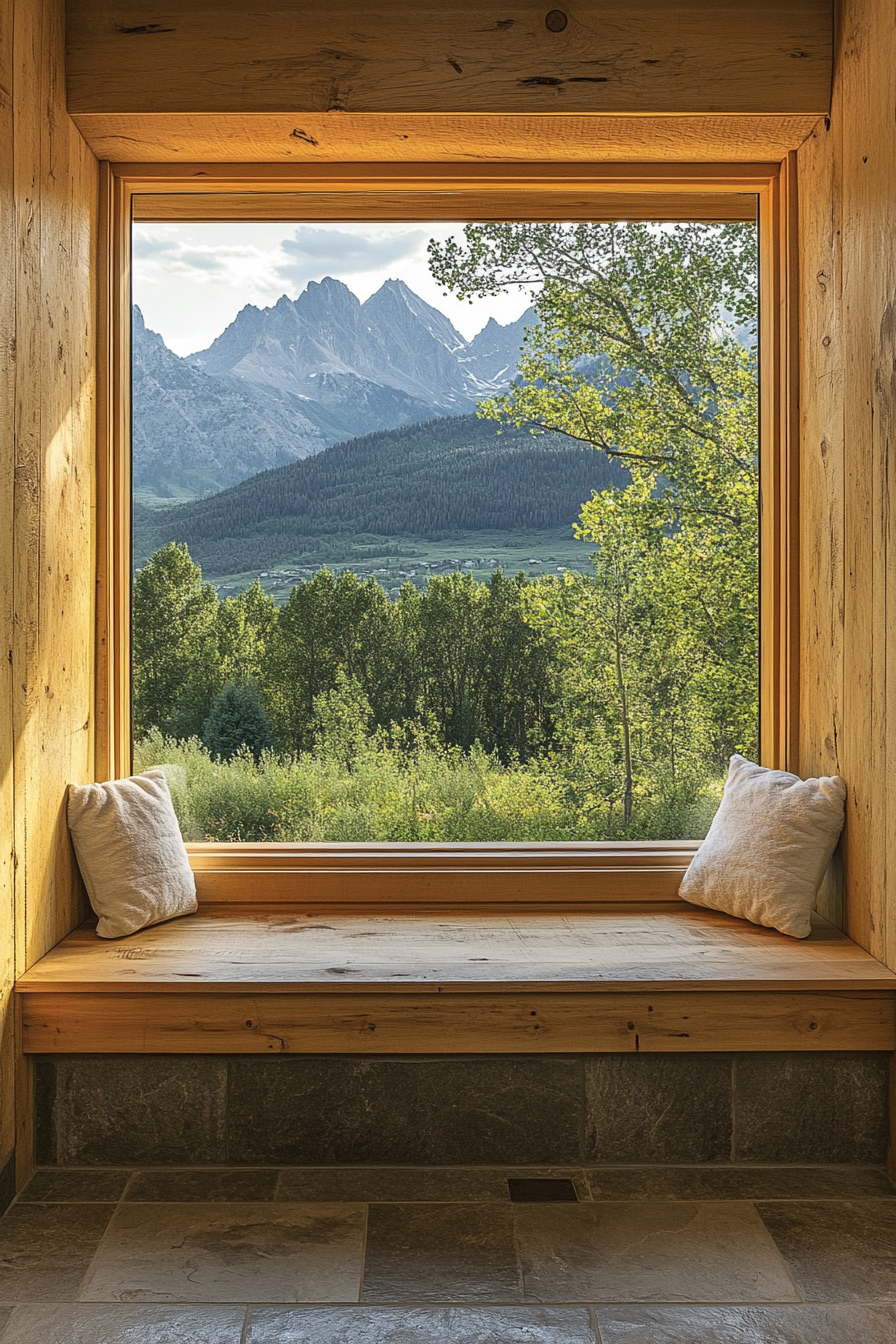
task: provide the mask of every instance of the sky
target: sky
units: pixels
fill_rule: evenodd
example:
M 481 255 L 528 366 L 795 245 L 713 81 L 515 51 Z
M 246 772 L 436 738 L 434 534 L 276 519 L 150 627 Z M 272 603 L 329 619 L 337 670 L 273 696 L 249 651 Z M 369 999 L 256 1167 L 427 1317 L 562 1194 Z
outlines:
M 462 225 L 444 224 L 339 224 L 242 223 L 142 224 L 133 226 L 133 301 L 141 308 L 147 327 L 161 334 L 167 345 L 181 356 L 207 348 L 247 303 L 267 308 L 285 294 L 294 300 L 310 281 L 330 276 L 341 280 L 363 301 L 388 279 L 400 279 L 429 304 L 445 313 L 465 338 L 471 338 L 493 317 L 502 325 L 517 319 L 530 304 L 530 293 L 516 289 L 507 294 L 469 302 L 445 294 L 429 274 L 425 244 L 432 238 L 462 237 Z

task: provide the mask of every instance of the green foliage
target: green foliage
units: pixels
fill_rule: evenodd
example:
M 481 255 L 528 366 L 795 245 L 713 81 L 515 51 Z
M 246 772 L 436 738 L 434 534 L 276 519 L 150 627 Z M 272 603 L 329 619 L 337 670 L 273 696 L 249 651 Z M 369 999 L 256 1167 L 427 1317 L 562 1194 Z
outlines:
M 561 664 L 556 715 L 559 738 L 570 751 L 586 743 L 606 797 L 618 800 L 625 827 L 632 826 L 641 779 L 664 769 L 672 780 L 721 772 L 732 750 L 754 755 L 757 745 L 758 621 L 758 495 L 756 352 L 741 342 L 725 315 L 756 328 L 756 231 L 752 225 L 468 225 L 465 243 L 429 244 L 433 274 L 461 297 L 498 292 L 509 285 L 534 286 L 538 323 L 527 330 L 519 383 L 479 409 L 482 415 L 537 430 L 560 432 L 594 447 L 605 459 L 624 463 L 630 479 L 595 492 L 582 507 L 578 535 L 595 543 L 594 577 L 573 576 L 532 586 L 527 617 L 550 637 Z
M 356 762 L 362 759 L 367 751 L 372 724 L 372 713 L 369 701 L 358 682 L 349 678 L 341 668 L 337 673 L 336 682 L 332 689 L 317 696 L 314 701 L 314 715 L 311 726 L 317 752 L 322 756 L 333 759 L 346 771 L 351 772 Z
M 200 736 L 213 701 L 228 681 L 258 681 L 266 656 L 266 647 L 277 620 L 273 601 L 256 582 L 238 596 L 220 602 L 212 585 L 203 582 L 200 567 L 193 562 L 185 545 L 172 543 L 158 550 L 135 576 L 132 603 L 134 729 L 137 736 L 155 727 L 180 737 Z
M 205 705 L 197 706 L 197 683 L 201 685 L 213 656 L 214 626 L 219 599 L 211 585 L 202 583 L 201 572 L 184 545 L 171 544 L 157 551 L 135 577 L 132 604 L 134 707 L 134 727 L 138 736 L 153 727 L 187 737 L 203 722 Z
M 264 707 L 257 685 L 253 682 L 240 683 L 230 679 L 212 702 L 209 714 L 202 729 L 202 742 L 210 754 L 226 761 L 231 759 L 242 748 L 247 749 L 254 759 L 258 760 L 263 752 L 273 747 L 273 737 L 270 721 Z
M 702 837 L 719 800 L 720 782 L 712 781 L 697 793 L 672 795 L 661 790 L 643 798 L 636 828 L 626 833 L 619 820 L 564 763 L 503 764 L 477 747 L 468 753 L 436 744 L 421 724 L 395 741 L 374 733 L 350 770 L 328 750 L 283 758 L 267 752 L 258 763 L 244 750 L 226 763 L 212 758 L 197 739 L 169 740 L 154 731 L 135 747 L 135 770 L 163 764 L 175 767 L 168 774 L 183 777 L 183 784 L 172 783 L 172 796 L 185 839 L 196 841 L 374 841 L 411 842 L 552 841 L 633 838 Z
M 257 685 L 279 751 L 308 752 L 320 736 L 325 696 L 352 685 L 363 698 L 371 728 L 405 724 L 417 718 L 419 704 L 425 704 L 443 743 L 468 749 L 477 741 L 488 751 L 525 758 L 552 738 L 551 687 L 554 671 L 551 644 L 527 619 L 524 610 L 525 580 L 496 571 L 484 585 L 469 575 L 433 576 L 422 593 L 407 583 L 394 603 L 374 579 L 362 582 L 349 570 L 338 577 L 323 568 L 311 580 L 295 585 L 279 612 L 255 584 L 237 597 L 219 602 L 195 565 L 184 568 L 185 547 L 168 547 L 158 555 L 169 562 L 173 553 L 183 571 L 183 590 L 159 585 L 156 556 L 139 572 L 135 584 L 144 599 L 134 607 L 135 658 L 144 658 L 153 637 L 162 641 L 178 615 L 194 599 L 195 628 L 186 620 L 176 648 L 190 652 L 181 664 L 174 659 L 164 717 L 154 720 L 145 672 L 136 680 L 135 731 L 139 735 L 154 727 L 178 737 L 197 736 L 208 742 L 206 725 L 213 705 L 228 683 Z M 171 623 L 164 620 L 166 597 L 171 603 Z M 150 628 L 144 616 L 148 606 L 156 621 Z

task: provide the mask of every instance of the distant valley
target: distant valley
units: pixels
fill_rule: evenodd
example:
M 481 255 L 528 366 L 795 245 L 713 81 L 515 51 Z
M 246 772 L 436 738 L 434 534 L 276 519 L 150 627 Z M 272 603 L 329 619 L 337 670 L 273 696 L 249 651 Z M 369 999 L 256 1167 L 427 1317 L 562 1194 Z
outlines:
M 135 559 L 139 566 L 160 545 L 184 541 L 208 578 L 246 580 L 263 574 L 263 587 L 279 587 L 278 567 L 295 582 L 327 563 L 337 569 L 349 566 L 362 575 L 377 574 L 388 588 L 408 577 L 421 583 L 429 569 L 464 568 L 485 572 L 497 565 L 543 572 L 547 562 L 586 567 L 589 547 L 573 538 L 572 527 L 582 504 L 594 491 L 624 480 L 624 473 L 605 457 L 562 436 L 508 428 L 471 416 L 442 418 L 356 438 L 303 460 L 260 474 L 211 497 L 165 509 L 136 506 L 134 516 Z

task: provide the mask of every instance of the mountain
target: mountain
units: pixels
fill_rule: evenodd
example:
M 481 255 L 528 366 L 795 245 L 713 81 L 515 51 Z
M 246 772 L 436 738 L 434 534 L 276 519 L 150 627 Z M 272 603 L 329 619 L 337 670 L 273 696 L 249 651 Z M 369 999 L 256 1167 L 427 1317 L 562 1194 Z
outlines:
M 160 335 L 146 328 L 139 308 L 134 307 L 132 327 L 133 394 L 133 476 L 135 493 L 162 497 L 195 496 L 233 484 L 257 472 L 319 451 L 333 440 L 305 415 L 300 398 L 274 388 L 262 389 L 237 378 L 211 378 L 169 350 Z
M 313 402 L 343 424 L 346 437 L 446 414 L 466 414 L 484 397 L 505 388 L 513 376 L 525 327 L 534 321 L 533 309 L 505 328 L 491 320 L 484 332 L 467 343 L 446 316 L 415 295 L 402 281 L 390 280 L 362 304 L 342 282 L 329 277 L 309 284 L 295 301 L 283 296 L 273 307 L 262 310 L 248 304 L 208 349 L 188 357 L 192 366 L 216 377 L 229 376 L 307 397 L 309 418 L 319 414 Z
M 444 418 L 373 434 L 328 448 L 319 454 L 255 476 L 220 494 L 164 510 L 135 508 L 135 555 L 139 564 L 157 548 L 171 541 L 185 542 L 208 577 L 270 568 L 284 560 L 301 560 L 302 564 L 347 563 L 369 554 L 383 554 L 383 538 L 419 538 L 435 542 L 471 532 L 540 531 L 570 527 L 591 492 L 625 480 L 625 473 L 603 456 L 557 434 L 534 435 L 514 428 L 501 432 L 496 423 L 471 416 Z
M 441 416 L 468 414 L 481 399 L 505 388 L 513 377 L 525 328 L 535 319 L 532 309 L 507 327 L 492 321 L 469 343 L 443 314 L 423 301 L 401 281 L 390 280 L 362 304 L 342 282 L 328 278 L 308 285 L 295 301 L 283 296 L 269 309 L 247 305 L 208 349 L 182 359 L 167 348 L 159 335 L 148 330 L 137 307 L 133 319 L 134 483 L 138 496 L 162 498 L 194 497 L 227 487 L 265 469 L 306 457 L 340 441 Z
M 502 389 L 508 385 L 516 372 L 526 328 L 535 322 L 535 310 L 530 308 L 515 322 L 502 326 L 491 317 L 487 324 L 470 342 L 461 357 L 461 362 L 469 371 L 470 376 L 484 389 Z

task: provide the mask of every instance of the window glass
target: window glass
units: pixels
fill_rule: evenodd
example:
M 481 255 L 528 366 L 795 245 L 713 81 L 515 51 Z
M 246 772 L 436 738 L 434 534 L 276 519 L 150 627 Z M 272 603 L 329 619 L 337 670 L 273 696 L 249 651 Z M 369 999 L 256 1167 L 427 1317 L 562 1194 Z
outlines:
M 225 841 L 534 841 L 701 838 L 717 806 L 730 753 L 756 757 L 758 684 L 757 230 L 753 224 L 137 224 L 133 238 L 133 718 L 135 770 L 165 763 L 185 839 Z

